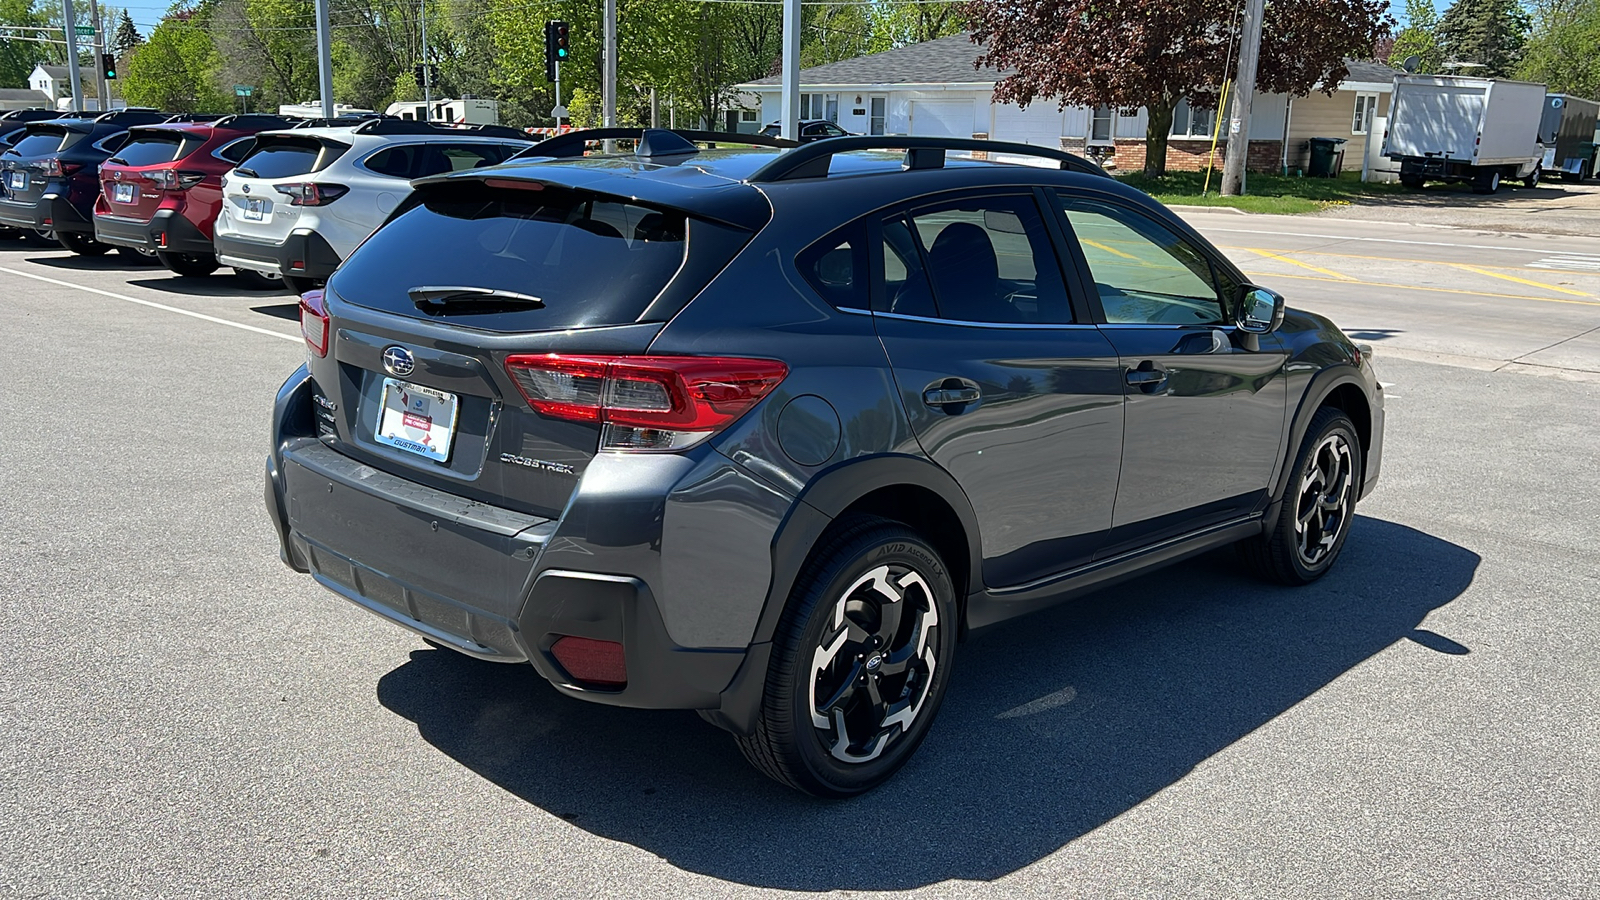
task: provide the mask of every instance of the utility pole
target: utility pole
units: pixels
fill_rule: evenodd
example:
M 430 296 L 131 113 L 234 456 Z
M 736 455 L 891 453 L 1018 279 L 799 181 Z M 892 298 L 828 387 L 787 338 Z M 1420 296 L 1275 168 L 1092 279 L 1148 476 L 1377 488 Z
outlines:
M 1235 82 L 1232 112 L 1228 124 L 1229 131 L 1221 190 L 1222 195 L 1241 195 L 1245 193 L 1245 180 L 1250 131 L 1251 103 L 1254 95 L 1263 23 L 1264 0 L 1247 0 L 1242 27 L 1240 54 Z
M 429 62 L 429 51 L 427 35 L 426 0 L 420 0 L 421 44 L 421 54 L 423 74 L 423 84 L 425 99 L 425 121 L 432 121 L 431 88 L 431 72 Z
M 616 90 L 617 86 L 617 0 L 605 0 L 604 6 L 603 125 L 608 128 L 617 126 L 616 114 L 617 108 Z
M 335 118 L 331 56 L 331 39 L 328 0 L 315 0 L 315 10 L 319 79 L 319 86 L 323 118 L 328 119 Z
M 97 0 L 89 0 L 90 18 L 94 32 L 92 41 L 93 53 L 93 63 L 96 81 L 98 106 L 100 112 L 110 111 L 108 82 L 104 75 L 103 56 L 105 49 L 102 24 L 100 20 Z
M 76 30 L 76 20 L 72 0 L 63 0 L 64 33 L 67 51 L 69 75 L 73 105 L 73 111 L 84 111 L 83 87 L 80 76 Z
M 800 89 L 799 80 L 799 65 L 801 34 L 801 0 L 783 0 L 782 15 L 781 63 L 783 91 L 781 100 L 780 137 L 796 141 L 799 136 L 798 122 Z

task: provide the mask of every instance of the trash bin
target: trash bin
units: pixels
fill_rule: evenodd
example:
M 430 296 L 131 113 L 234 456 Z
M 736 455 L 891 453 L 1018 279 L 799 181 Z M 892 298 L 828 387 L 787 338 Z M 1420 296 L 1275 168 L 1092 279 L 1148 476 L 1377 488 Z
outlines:
M 1347 141 L 1343 138 L 1314 137 L 1309 140 L 1310 158 L 1307 174 L 1311 177 L 1335 177 L 1338 173 L 1338 162 L 1342 154 L 1341 145 Z

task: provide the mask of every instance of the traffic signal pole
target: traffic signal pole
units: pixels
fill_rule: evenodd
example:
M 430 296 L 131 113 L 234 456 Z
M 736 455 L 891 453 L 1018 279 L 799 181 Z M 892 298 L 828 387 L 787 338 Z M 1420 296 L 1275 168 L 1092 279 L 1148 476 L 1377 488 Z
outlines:
M 109 84 L 105 76 L 104 63 L 105 44 L 101 26 L 97 0 L 89 0 L 90 18 L 94 31 L 92 44 L 99 112 L 110 112 Z
M 780 130 L 781 137 L 792 140 L 798 140 L 798 125 L 800 85 L 798 76 L 801 38 L 801 0 L 783 0 L 782 15 L 781 61 L 782 85 Z
M 617 69 L 617 0 L 605 0 L 604 8 L 603 89 L 603 127 L 615 127 L 617 103 L 616 93 Z
M 423 74 L 423 84 L 425 104 L 425 121 L 431 121 L 432 117 L 431 92 L 431 71 L 430 71 L 427 33 L 426 0 L 420 0 L 421 51 Z
M 84 107 L 83 87 L 81 81 L 77 48 L 76 23 L 72 0 L 62 0 L 63 8 L 64 35 L 67 49 L 69 76 L 74 111 L 82 111 Z
M 335 118 L 334 105 L 331 54 L 331 30 L 330 26 L 328 0 L 315 0 L 315 11 L 319 80 L 323 118 L 328 119 Z

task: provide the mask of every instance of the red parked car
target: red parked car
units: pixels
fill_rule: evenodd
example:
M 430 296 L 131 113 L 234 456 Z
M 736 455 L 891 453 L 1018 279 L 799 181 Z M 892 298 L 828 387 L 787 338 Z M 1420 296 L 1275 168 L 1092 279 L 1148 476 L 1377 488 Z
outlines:
M 212 121 L 192 121 L 131 128 L 128 142 L 100 167 L 101 192 L 94 209 L 95 238 L 100 242 L 154 253 L 167 268 L 182 276 L 207 276 L 220 266 L 213 249 L 213 226 L 222 204 L 221 179 L 251 150 L 256 132 L 293 127 L 293 119 L 265 114 L 228 115 Z M 240 276 L 260 287 L 279 287 L 281 283 L 254 272 L 235 270 Z

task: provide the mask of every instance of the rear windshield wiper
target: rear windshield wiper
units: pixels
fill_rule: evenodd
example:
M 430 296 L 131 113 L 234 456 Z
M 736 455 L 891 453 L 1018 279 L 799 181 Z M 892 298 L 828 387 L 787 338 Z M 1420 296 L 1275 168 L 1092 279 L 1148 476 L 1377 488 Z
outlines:
M 239 166 L 234 169 L 234 172 L 244 177 L 256 178 L 260 177 L 254 170 L 243 166 Z
M 500 306 L 514 305 L 541 308 L 546 304 L 540 297 L 511 291 L 479 286 L 417 286 L 409 289 L 408 294 L 417 307 L 425 311 L 439 311 L 453 304 L 482 304 Z
M 112 156 L 106 161 L 115 164 L 128 165 L 127 161 L 119 156 Z

